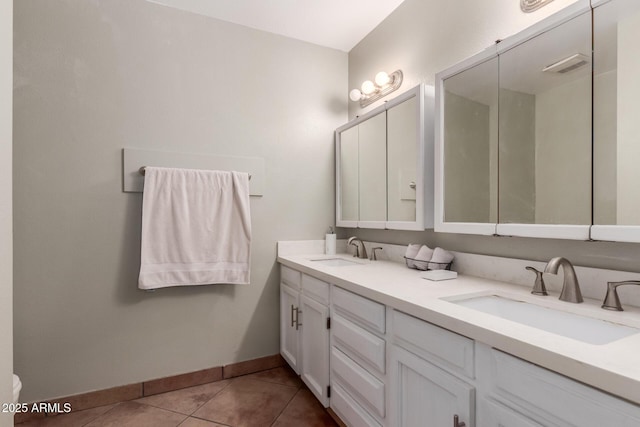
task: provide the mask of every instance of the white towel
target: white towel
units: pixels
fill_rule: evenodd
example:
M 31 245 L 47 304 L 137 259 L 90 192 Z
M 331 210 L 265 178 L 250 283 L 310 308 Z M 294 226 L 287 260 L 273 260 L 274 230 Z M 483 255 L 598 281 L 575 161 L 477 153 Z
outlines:
M 405 255 L 407 267 L 415 269 L 416 267 L 414 261 L 414 260 L 420 249 L 421 245 L 419 244 L 409 244 L 406 251 Z
M 236 284 L 248 284 L 250 280 L 250 249 L 251 233 L 248 173 L 147 167 L 145 171 L 142 216 L 141 265 L 138 285 L 141 290 L 177 286 L 223 283 Z
M 434 253 L 434 250 L 425 245 L 422 245 L 418 253 L 415 258 L 415 264 L 417 269 L 422 270 L 427 270 L 429 261 L 430 261 Z
M 431 259 L 429 265 L 429 270 L 442 270 L 446 269 L 448 263 L 452 262 L 454 258 L 453 254 L 439 247 L 437 247 L 434 251 Z

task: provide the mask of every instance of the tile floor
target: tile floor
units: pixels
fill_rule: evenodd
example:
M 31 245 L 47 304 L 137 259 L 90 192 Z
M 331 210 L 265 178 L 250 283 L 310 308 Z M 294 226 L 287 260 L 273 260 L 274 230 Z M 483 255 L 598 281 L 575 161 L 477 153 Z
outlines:
M 107 406 L 40 419 L 18 424 L 19 427 L 153 427 L 183 427 L 248 426 L 307 427 L 338 426 L 291 369 L 285 367 L 281 367 L 248 375 L 183 389 Z

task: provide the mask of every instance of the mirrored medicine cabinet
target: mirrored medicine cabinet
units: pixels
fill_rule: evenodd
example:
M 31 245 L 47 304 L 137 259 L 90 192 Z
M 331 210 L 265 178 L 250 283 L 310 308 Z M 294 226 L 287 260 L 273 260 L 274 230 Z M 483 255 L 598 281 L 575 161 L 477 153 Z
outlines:
M 422 230 L 433 227 L 433 124 L 424 117 L 433 117 L 433 107 L 434 97 L 433 88 L 419 85 L 363 115 L 340 127 L 336 131 L 336 226 L 343 227 L 408 230 Z
M 594 184 L 593 223 L 591 237 L 597 240 L 640 242 L 640 1 L 633 0 L 594 1 L 593 20 L 594 48 L 594 134 Z
M 435 231 L 588 240 L 640 241 L 640 136 L 640 83 L 640 43 L 640 3 L 636 0 L 605 0 L 591 2 L 580 0 L 560 12 L 437 75 L 436 84 L 436 193 Z

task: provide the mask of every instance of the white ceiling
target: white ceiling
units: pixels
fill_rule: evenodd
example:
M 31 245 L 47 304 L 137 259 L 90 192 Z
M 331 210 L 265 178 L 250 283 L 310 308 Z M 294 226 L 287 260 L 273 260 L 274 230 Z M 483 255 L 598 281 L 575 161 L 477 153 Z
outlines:
M 265 31 L 348 52 L 395 9 L 404 0 L 146 0 L 151 2 L 207 16 Z

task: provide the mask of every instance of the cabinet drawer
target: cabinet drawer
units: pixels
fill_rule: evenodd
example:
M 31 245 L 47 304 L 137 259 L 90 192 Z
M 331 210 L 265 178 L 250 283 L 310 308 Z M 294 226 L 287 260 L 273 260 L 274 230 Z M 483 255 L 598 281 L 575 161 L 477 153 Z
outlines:
M 301 273 L 288 267 L 281 265 L 281 281 L 286 283 L 290 286 L 295 287 L 293 288 L 299 289 L 301 284 Z
M 315 300 L 325 305 L 329 305 L 329 284 L 323 281 L 307 275 L 303 273 L 302 278 L 302 292 L 310 297 Z
M 496 350 L 491 349 L 491 391 L 494 396 L 508 406 L 514 407 L 542 425 L 557 424 L 566 424 L 584 427 L 619 426 L 640 425 L 640 407 L 535 365 Z
M 332 318 L 331 332 L 333 339 L 333 344 L 346 354 L 362 364 L 366 366 L 374 369 L 382 374 L 385 374 L 385 341 L 337 314 L 334 314 Z
M 338 311 L 346 318 L 363 327 L 372 331 L 384 334 L 386 329 L 385 326 L 385 306 L 381 304 L 334 286 L 332 290 L 332 303 L 334 308 Z
M 383 383 L 365 370 L 343 353 L 335 347 L 331 347 L 331 380 L 332 384 L 337 383 L 348 391 L 351 396 L 366 409 L 382 418 L 385 416 L 385 387 Z
M 534 422 L 527 417 L 516 412 L 500 404 L 483 398 L 479 403 L 479 415 L 478 424 L 487 427 L 501 427 L 505 426 L 512 427 L 543 427 L 539 424 Z
M 392 316 L 392 322 L 394 342 L 410 351 L 433 361 L 437 364 L 453 372 L 464 375 L 469 378 L 474 378 L 474 341 L 470 339 L 411 316 L 394 310 Z
M 338 385 L 334 384 L 332 388 L 331 407 L 340 418 L 343 421 L 349 426 L 356 427 L 380 427 L 380 424 L 373 419 L 359 404 L 355 402 L 343 388 Z

